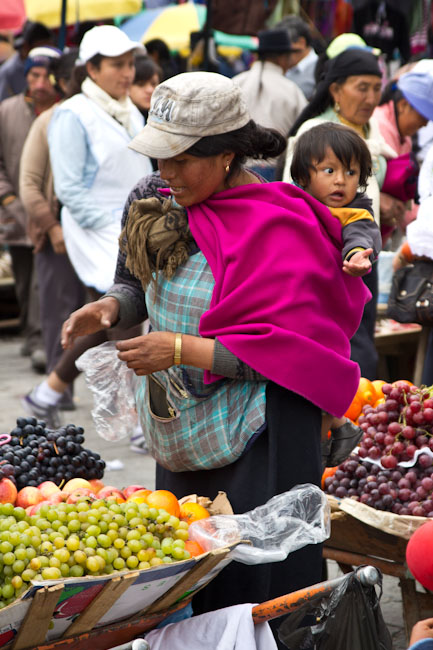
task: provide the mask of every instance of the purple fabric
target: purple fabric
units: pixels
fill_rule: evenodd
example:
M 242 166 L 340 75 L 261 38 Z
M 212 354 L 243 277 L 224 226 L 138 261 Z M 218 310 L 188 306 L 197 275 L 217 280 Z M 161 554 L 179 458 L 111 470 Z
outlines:
M 350 360 L 350 339 L 358 328 L 365 304 L 371 297 L 362 280 L 343 273 L 341 258 L 341 226 L 326 207 L 301 189 L 282 182 L 265 184 L 251 184 L 223 191 L 187 209 L 191 233 L 209 263 L 215 282 L 210 308 L 201 318 L 199 332 L 202 337 L 217 338 L 227 349 L 258 372 L 286 388 L 303 396 L 324 410 L 336 416 L 342 416 L 349 406 L 358 387 L 360 373 L 358 365 Z M 205 380 L 211 382 L 219 378 L 206 371 Z

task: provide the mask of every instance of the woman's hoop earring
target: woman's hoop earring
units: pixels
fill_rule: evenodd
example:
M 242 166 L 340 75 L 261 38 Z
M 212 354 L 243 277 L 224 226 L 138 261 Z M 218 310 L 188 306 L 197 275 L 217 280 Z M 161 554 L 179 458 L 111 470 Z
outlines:
M 340 107 L 339 103 L 337 102 L 335 102 L 334 106 L 334 110 L 337 114 L 340 113 L 341 108 Z
M 228 174 L 230 170 L 230 165 L 227 161 L 225 168 L 226 173 Z

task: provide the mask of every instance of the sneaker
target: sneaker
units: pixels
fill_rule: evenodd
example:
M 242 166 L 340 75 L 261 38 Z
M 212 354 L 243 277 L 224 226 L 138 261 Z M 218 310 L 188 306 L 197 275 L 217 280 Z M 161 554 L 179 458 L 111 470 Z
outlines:
M 358 444 L 362 438 L 364 432 L 361 428 L 349 420 L 347 420 L 344 424 L 337 428 L 331 428 L 330 449 L 326 459 L 326 467 L 334 467 L 339 465 L 348 458 L 354 449 Z
M 44 405 L 36 400 L 34 397 L 34 391 L 32 391 L 21 399 L 21 403 L 25 411 L 30 415 L 32 415 L 38 419 L 45 421 L 47 429 L 59 429 L 62 423 L 56 406 Z
M 130 450 L 136 453 L 144 454 L 148 454 L 149 452 L 144 435 L 141 433 L 134 435 L 131 438 Z

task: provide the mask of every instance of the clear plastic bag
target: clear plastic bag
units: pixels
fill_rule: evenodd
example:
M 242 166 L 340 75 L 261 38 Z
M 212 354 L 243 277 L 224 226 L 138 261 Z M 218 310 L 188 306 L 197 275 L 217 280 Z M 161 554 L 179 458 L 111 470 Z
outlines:
M 85 373 L 86 382 L 94 397 L 94 407 L 91 412 L 97 433 L 103 438 L 109 441 L 117 441 L 130 435 L 135 431 L 138 425 L 138 417 L 135 402 L 135 394 L 136 374 L 126 364 L 118 358 L 118 353 L 114 342 L 110 341 L 89 349 L 80 356 L 75 362 L 78 369 Z
M 225 546 L 241 540 L 249 542 L 248 544 L 239 544 L 230 552 L 230 558 L 250 565 L 281 561 L 291 553 L 307 545 L 321 543 L 330 536 L 330 508 L 325 494 L 320 488 L 312 484 L 297 485 L 289 491 L 272 497 L 267 503 L 241 515 L 217 515 L 191 523 L 189 530 L 190 539 L 197 540 L 206 551 Z

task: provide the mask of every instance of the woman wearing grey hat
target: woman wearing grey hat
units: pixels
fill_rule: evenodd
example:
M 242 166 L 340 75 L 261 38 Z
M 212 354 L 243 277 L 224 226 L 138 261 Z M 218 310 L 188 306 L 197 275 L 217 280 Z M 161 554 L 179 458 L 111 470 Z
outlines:
M 282 183 L 268 183 L 244 166 L 245 159 L 275 157 L 285 149 L 284 138 L 277 132 L 261 128 L 251 120 L 239 89 L 230 79 L 213 73 L 195 72 L 176 76 L 160 84 L 154 91 L 147 125 L 129 146 L 143 154 L 157 158 L 160 172 L 141 180 L 132 191 L 125 207 L 121 245 L 115 282 L 102 299 L 73 313 L 63 327 L 63 344 L 70 347 L 77 336 L 109 328 L 114 323 L 129 325 L 150 317 L 151 333 L 117 344 L 119 356 L 139 378 L 136 403 L 151 455 L 156 459 L 156 486 L 181 495 L 196 493 L 212 497 L 225 489 L 236 513 L 243 513 L 302 482 L 320 485 L 321 471 L 320 435 L 321 408 L 341 416 L 350 403 L 358 383 L 358 367 L 349 360 L 349 338 L 358 325 L 366 297 L 362 280 L 341 273 L 341 253 L 328 233 L 340 228 L 327 210 L 299 188 Z M 313 544 L 292 554 L 284 562 L 251 567 L 232 563 L 193 601 L 196 614 L 237 603 L 262 601 L 321 580 L 321 546 Z M 341 297 L 348 299 L 343 313 L 340 308 Z

